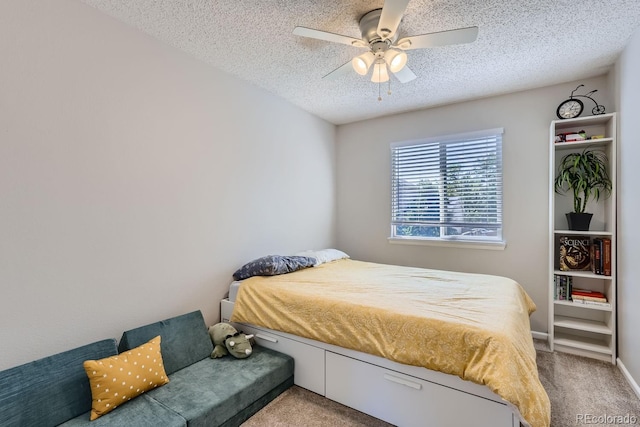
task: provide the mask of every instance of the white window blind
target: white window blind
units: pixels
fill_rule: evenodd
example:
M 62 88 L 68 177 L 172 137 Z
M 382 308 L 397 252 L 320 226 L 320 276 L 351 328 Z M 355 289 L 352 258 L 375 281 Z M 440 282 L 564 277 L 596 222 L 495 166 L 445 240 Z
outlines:
M 502 128 L 418 141 L 391 144 L 392 176 L 392 238 L 463 240 L 491 242 L 502 240 Z

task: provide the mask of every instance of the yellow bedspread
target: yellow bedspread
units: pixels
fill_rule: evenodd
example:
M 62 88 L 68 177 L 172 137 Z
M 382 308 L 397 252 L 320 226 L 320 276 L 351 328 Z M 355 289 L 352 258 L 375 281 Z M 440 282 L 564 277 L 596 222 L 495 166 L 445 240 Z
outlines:
M 522 419 L 532 427 L 547 427 L 550 423 L 550 405 L 548 397 L 539 380 L 528 317 L 537 307 L 517 282 L 503 277 L 452 272 L 379 264 L 346 259 L 278 276 L 249 278 L 244 281 L 237 296 L 231 321 L 257 325 L 383 357 L 404 364 L 419 366 L 458 376 L 462 379 L 485 385 L 519 410 Z

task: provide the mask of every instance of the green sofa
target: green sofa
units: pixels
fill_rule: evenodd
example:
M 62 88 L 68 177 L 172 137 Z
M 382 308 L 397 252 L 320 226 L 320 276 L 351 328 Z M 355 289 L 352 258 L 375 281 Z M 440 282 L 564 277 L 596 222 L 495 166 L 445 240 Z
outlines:
M 200 310 L 124 332 L 117 348 L 115 339 L 103 340 L 0 372 L 0 426 L 58 426 L 163 426 L 238 426 L 293 384 L 294 365 L 292 357 L 261 347 L 256 347 L 250 358 L 240 359 L 229 357 L 210 359 L 213 346 Z M 88 420 L 91 406 L 91 389 L 83 365 L 85 360 L 110 357 L 141 345 L 158 335 L 161 335 L 161 352 L 169 383 L 143 394 L 93 421 Z

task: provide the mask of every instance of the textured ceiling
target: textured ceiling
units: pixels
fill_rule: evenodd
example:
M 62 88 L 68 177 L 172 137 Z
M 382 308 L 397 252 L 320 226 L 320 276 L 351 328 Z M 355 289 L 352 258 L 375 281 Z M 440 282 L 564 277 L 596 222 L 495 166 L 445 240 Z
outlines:
M 86 3 L 168 44 L 185 51 L 217 68 L 257 85 L 330 122 L 340 124 L 391 114 L 587 78 L 605 73 L 615 61 L 632 33 L 640 24 L 640 0 L 411 0 L 398 30 L 401 37 L 472 26 L 479 26 L 478 40 L 469 44 L 408 51 L 408 65 L 419 78 L 404 84 L 391 78 L 392 95 L 387 96 L 386 82 L 382 88 L 383 101 L 378 101 L 378 85 L 353 72 L 332 80 L 321 78 L 365 50 L 345 45 L 304 38 L 292 34 L 294 26 L 305 26 L 361 39 L 358 20 L 366 12 L 383 6 L 383 1 L 305 0 L 81 0 Z

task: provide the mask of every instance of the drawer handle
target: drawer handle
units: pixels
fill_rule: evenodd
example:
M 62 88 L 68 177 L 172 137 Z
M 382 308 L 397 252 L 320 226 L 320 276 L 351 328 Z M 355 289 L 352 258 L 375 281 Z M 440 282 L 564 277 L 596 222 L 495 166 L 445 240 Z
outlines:
M 386 374 L 384 374 L 384 378 L 387 380 L 413 388 L 417 390 L 421 390 L 421 384 L 409 381 L 402 378 L 401 378 Z
M 262 339 L 273 343 L 277 343 L 278 341 L 277 339 L 269 336 L 267 336 L 260 334 L 255 334 L 255 338 Z

